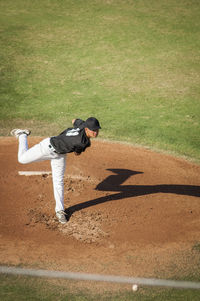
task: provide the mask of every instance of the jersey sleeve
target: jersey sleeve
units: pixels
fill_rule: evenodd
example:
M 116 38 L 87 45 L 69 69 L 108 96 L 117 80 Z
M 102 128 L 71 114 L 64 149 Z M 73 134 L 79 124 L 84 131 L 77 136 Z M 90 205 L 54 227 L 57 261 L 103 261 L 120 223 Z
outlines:
M 85 151 L 86 148 L 91 146 L 90 140 L 89 139 L 85 145 L 85 143 L 83 144 L 84 143 L 76 144 L 74 147 L 74 152 L 79 153 L 79 154 Z
M 85 150 L 79 146 L 75 146 L 74 149 L 75 152 L 79 154 L 80 154 Z
M 74 127 L 76 128 L 84 125 L 84 121 L 81 119 L 76 119 L 74 123 Z

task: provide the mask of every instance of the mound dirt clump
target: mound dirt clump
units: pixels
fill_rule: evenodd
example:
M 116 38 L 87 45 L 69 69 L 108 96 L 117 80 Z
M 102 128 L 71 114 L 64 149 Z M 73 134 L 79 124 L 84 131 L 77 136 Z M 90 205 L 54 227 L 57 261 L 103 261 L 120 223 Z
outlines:
M 105 238 L 108 234 L 103 231 L 101 227 L 103 222 L 102 212 L 95 212 L 89 213 L 80 211 L 71 218 L 67 224 L 63 226 L 59 224 L 59 230 L 66 235 L 71 236 L 76 239 L 82 242 L 87 243 L 94 243 L 98 242 L 103 238 Z

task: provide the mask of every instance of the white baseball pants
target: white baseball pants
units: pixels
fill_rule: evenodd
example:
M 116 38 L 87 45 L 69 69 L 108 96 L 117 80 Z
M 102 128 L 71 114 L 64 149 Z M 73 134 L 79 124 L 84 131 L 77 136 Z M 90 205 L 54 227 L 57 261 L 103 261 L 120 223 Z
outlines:
M 46 138 L 39 143 L 29 149 L 28 146 L 27 135 L 22 133 L 19 137 L 18 159 L 19 163 L 25 164 L 29 163 L 42 161 L 46 160 L 50 160 L 51 162 L 52 175 L 53 185 L 54 197 L 56 202 L 55 211 L 64 210 L 64 176 L 66 165 L 66 154 L 58 154 L 54 152 L 52 148 L 49 147 L 50 143 L 50 138 Z

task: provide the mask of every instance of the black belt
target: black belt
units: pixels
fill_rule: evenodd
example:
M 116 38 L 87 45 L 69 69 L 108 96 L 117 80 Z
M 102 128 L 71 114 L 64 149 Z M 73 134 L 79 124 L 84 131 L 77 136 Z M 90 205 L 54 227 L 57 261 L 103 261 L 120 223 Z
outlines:
M 58 153 L 55 149 L 51 144 L 49 144 L 49 148 L 52 149 L 53 152 L 58 154 Z

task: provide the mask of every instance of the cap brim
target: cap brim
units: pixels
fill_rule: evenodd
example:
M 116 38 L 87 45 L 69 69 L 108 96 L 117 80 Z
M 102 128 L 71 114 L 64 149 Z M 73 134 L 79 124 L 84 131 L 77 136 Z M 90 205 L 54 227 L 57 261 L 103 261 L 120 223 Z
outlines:
M 101 129 L 100 125 L 99 127 L 96 127 L 95 129 L 91 129 L 94 131 L 100 129 Z

